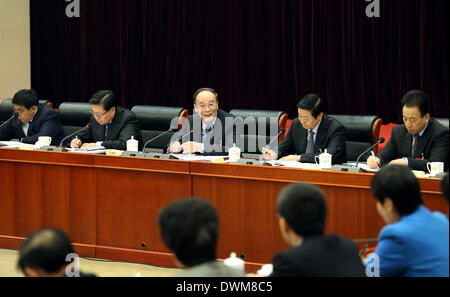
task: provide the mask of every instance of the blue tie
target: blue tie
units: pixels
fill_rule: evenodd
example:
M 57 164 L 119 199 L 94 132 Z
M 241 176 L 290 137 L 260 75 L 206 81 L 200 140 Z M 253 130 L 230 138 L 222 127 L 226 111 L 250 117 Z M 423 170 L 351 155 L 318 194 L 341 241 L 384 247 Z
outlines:
M 205 134 L 203 138 L 203 143 L 205 143 L 206 145 L 205 140 L 206 140 L 209 133 L 213 130 L 213 126 L 209 126 L 205 128 Z M 211 138 L 209 137 L 208 139 L 210 140 Z

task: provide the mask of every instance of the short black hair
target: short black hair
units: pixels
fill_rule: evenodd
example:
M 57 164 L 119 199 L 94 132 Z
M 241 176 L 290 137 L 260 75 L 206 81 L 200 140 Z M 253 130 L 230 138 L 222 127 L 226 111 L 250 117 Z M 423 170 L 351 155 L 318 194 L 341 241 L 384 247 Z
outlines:
M 442 181 L 441 182 L 441 187 L 443 194 L 444 197 L 447 201 L 448 203 L 449 199 L 449 173 L 447 173 L 444 177 Z
M 12 104 L 15 105 L 23 106 L 27 109 L 29 109 L 34 106 L 38 106 L 39 102 L 37 95 L 35 91 L 31 89 L 25 89 L 17 92 L 14 96 L 12 100 Z
M 111 108 L 116 106 L 115 97 L 113 91 L 109 90 L 101 90 L 97 92 L 96 92 L 88 102 L 92 105 L 102 105 L 105 110 L 105 111 L 109 111 Z
M 308 237 L 322 235 L 324 232 L 326 220 L 327 209 L 325 196 L 321 190 L 316 186 L 310 184 L 300 183 L 296 183 L 285 187 L 279 194 L 277 202 L 277 207 L 279 216 L 285 219 L 290 228 L 298 235 L 304 237 Z
M 189 267 L 216 260 L 216 245 L 218 238 L 219 229 L 218 224 L 218 216 L 215 209 L 210 202 L 197 198 L 188 198 L 183 200 L 173 202 L 167 205 L 160 213 L 158 217 L 158 222 L 160 229 L 161 236 L 166 246 L 174 252 L 176 256 L 185 266 Z
M 321 114 L 319 113 L 325 112 L 325 104 L 323 100 L 316 94 L 311 93 L 305 96 L 301 99 L 297 105 L 297 109 L 298 108 L 306 110 L 309 110 L 314 118 L 316 118 Z
M 397 211 L 400 216 L 407 215 L 413 213 L 423 202 L 421 195 L 419 182 L 414 174 L 408 167 L 399 165 L 390 165 L 382 168 L 373 178 L 371 184 L 372 192 L 375 197 L 382 205 L 387 197 L 392 200 Z
M 20 269 L 25 270 L 25 267 L 39 268 L 49 273 L 55 273 L 68 264 L 69 264 L 66 260 L 67 255 L 74 253 L 70 240 L 63 231 L 56 229 L 42 229 L 31 234 L 21 245 L 19 251 L 19 256 L 18 265 Z
M 196 99 L 199 93 L 204 92 L 202 91 L 206 91 L 210 92 L 214 94 L 216 99 L 216 102 L 218 102 L 219 98 L 219 96 L 217 92 L 212 88 L 202 88 L 198 89 L 195 93 L 193 97 L 194 104 L 196 104 Z
M 414 90 L 407 92 L 403 97 L 401 101 L 402 108 L 405 106 L 410 108 L 413 107 L 417 107 L 420 111 L 422 117 L 423 117 L 427 114 L 431 114 L 431 103 L 428 97 L 424 92 L 417 90 Z

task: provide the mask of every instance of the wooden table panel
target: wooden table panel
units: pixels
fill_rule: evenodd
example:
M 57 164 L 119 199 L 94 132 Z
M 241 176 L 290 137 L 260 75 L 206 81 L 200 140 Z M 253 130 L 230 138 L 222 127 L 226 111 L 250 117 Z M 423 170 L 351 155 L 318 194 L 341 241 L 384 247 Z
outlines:
M 160 238 L 157 222 L 157 216 L 161 208 L 174 200 L 195 196 L 207 199 L 216 207 L 220 222 L 220 235 L 218 245 L 218 258 L 228 258 L 230 251 L 245 255 L 246 262 L 263 264 L 271 261 L 275 253 L 288 247 L 279 231 L 276 207 L 276 200 L 280 190 L 288 184 L 301 181 L 317 185 L 323 190 L 327 198 L 328 210 L 326 233 L 336 233 L 361 243 L 377 237 L 384 223 L 376 210 L 376 204 L 369 187 L 373 174 L 294 169 L 275 167 L 232 164 L 217 164 L 205 162 L 191 162 L 97 155 L 0 149 L 0 247 L 17 248 L 21 240 L 30 233 L 43 227 L 56 227 L 66 231 L 81 255 L 116 260 L 143 262 L 149 264 L 173 266 L 173 258 Z M 443 199 L 440 190 L 440 179 L 419 179 L 425 205 L 431 209 L 449 213 L 448 203 Z M 144 241 L 147 247 L 140 247 Z
M 151 251 L 152 253 L 169 252 L 161 240 L 157 221 L 157 217 L 160 210 L 171 201 L 185 198 L 190 196 L 191 190 L 188 162 L 179 162 L 168 160 L 159 160 L 132 158 L 115 158 L 110 161 L 100 158 L 95 162 L 103 168 L 97 168 L 98 184 L 98 221 L 99 227 L 98 244 L 103 247 L 114 247 L 117 253 L 130 254 L 131 250 L 136 250 L 136 256 L 141 260 L 144 256 L 139 254 L 140 251 Z M 146 247 L 141 247 L 144 242 Z M 169 265 L 174 265 L 171 261 Z

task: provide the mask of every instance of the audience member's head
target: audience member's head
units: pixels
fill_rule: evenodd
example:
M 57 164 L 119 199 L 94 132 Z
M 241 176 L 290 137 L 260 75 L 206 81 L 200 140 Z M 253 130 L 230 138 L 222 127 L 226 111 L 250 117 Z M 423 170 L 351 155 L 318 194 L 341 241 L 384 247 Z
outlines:
M 219 96 L 215 90 L 211 88 L 201 88 L 195 92 L 194 97 L 194 108 L 195 112 L 199 115 L 204 122 L 208 124 L 213 122 L 213 121 L 217 115 L 217 112 L 219 108 L 218 101 Z
M 412 90 L 405 94 L 402 99 L 401 103 L 403 111 L 403 121 L 409 133 L 414 135 L 420 133 L 426 126 L 430 118 L 431 104 L 429 99 L 426 94 L 421 91 L 416 90 Z
M 326 200 L 321 190 L 317 187 L 313 185 L 301 183 L 297 183 L 288 186 L 281 191 L 278 197 L 277 204 L 278 213 L 279 217 L 280 229 L 285 240 L 292 245 L 296 245 L 299 239 L 315 236 L 323 234 L 325 228 L 327 208 L 326 204 Z
M 114 93 L 110 90 L 102 90 L 95 93 L 89 101 L 91 105 L 92 113 L 96 121 L 101 125 L 105 125 L 113 120 L 115 114 L 116 108 L 116 103 Z
M 172 202 L 162 209 L 159 215 L 158 220 L 161 236 L 164 242 L 169 249 L 173 251 L 181 266 L 190 267 L 216 260 L 216 245 L 218 238 L 218 216 L 213 206 L 208 201 L 196 198 L 188 198 L 188 199 Z
M 304 96 L 297 105 L 298 111 L 298 116 L 301 123 L 304 129 L 312 129 L 318 125 L 322 118 L 325 111 L 325 104 L 323 100 L 316 94 L 309 94 Z
M 24 123 L 30 122 L 34 117 L 35 113 L 36 113 L 39 102 L 37 95 L 35 91 L 30 89 L 26 89 L 20 91 L 15 94 L 12 100 L 13 107 L 13 111 L 18 114 L 18 117 L 21 122 Z
M 387 223 L 394 223 L 398 221 L 400 217 L 413 213 L 423 203 L 420 191 L 420 186 L 416 177 L 408 167 L 397 165 L 393 165 L 391 166 L 384 167 L 372 178 L 371 186 L 373 194 L 377 201 L 377 209 L 380 214 Z
M 19 255 L 18 266 L 26 276 L 35 276 L 42 277 L 49 276 L 60 277 L 66 275 L 66 266 L 71 263 L 66 262 L 66 257 L 70 254 L 74 253 L 70 240 L 64 232 L 54 229 L 43 229 L 31 234 L 21 245 L 19 251 Z
M 447 201 L 448 203 L 449 199 L 449 173 L 447 173 L 443 179 L 441 183 L 441 187 L 443 194 L 444 197 Z

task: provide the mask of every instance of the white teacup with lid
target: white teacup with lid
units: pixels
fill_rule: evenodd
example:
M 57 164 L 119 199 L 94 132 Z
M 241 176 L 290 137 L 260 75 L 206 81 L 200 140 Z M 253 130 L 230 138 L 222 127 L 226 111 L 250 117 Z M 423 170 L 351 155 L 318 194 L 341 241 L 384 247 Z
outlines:
M 236 163 L 240 159 L 241 155 L 241 149 L 234 144 L 234 146 L 228 149 L 229 156 L 229 162 Z
M 130 138 L 127 142 L 127 151 L 134 152 L 138 152 L 138 146 L 139 142 L 133 138 L 135 137 L 133 136 L 131 136 L 131 140 Z
M 332 155 L 327 152 L 327 149 L 325 149 L 324 153 L 320 154 L 319 156 L 315 156 L 315 160 L 316 164 L 318 164 L 320 169 L 331 169 L 332 165 Z
M 230 257 L 224 260 L 224 264 L 232 268 L 234 268 L 245 272 L 245 263 L 242 259 L 238 258 L 235 252 L 230 253 Z

